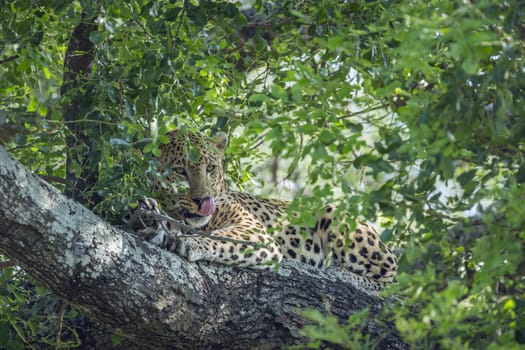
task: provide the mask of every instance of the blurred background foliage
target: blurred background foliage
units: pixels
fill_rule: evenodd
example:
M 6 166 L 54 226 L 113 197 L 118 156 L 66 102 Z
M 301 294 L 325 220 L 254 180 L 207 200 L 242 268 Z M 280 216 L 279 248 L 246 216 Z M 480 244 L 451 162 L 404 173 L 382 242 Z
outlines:
M 227 155 L 227 170 L 232 187 L 259 194 L 293 199 L 292 208 L 301 214 L 296 220 L 306 222 L 323 203 L 336 203 L 341 210 L 377 223 L 384 239 L 400 256 L 399 282 L 384 293 L 400 295 L 404 302 L 386 308 L 380 318 L 393 322 L 412 348 L 519 348 L 525 346 L 525 101 L 525 6 L 519 0 L 437 1 L 256 1 L 241 3 L 204 0 L 114 1 L 0 1 L 0 142 L 15 158 L 61 189 L 66 191 L 66 155 L 73 150 L 91 162 L 71 162 L 69 171 L 79 174 L 88 163 L 98 177 L 84 196 L 99 198 L 89 205 L 105 219 L 117 224 L 132 202 L 150 193 L 148 175 L 155 172 L 153 159 L 166 131 L 176 128 L 212 134 L 218 131 L 229 132 L 231 139 Z M 78 346 L 78 336 L 69 322 L 76 312 L 56 299 L 42 305 L 39 296 L 47 293 L 16 266 L 0 269 L 0 345 L 10 349 Z M 312 312 L 305 314 L 318 326 L 304 330 L 314 348 L 322 341 L 354 349 L 356 343 L 373 348 L 374 340 L 360 334 L 360 319 L 371 317 L 360 313 L 338 328 L 332 317 Z M 92 64 L 84 82 L 62 93 L 65 57 L 73 30 L 81 21 L 95 23 L 87 35 L 94 47 Z M 73 125 L 89 137 L 90 151 L 66 148 L 65 138 L 72 135 Z M 82 101 L 73 121 L 63 117 L 76 96 Z

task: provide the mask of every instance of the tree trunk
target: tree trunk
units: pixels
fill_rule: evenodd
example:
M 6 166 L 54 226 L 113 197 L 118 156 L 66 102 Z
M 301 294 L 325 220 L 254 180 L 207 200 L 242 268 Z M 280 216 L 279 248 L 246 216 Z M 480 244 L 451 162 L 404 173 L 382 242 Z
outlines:
M 307 321 L 301 316 L 301 309 L 312 308 L 333 313 L 343 320 L 356 311 L 369 307 L 373 315 L 387 301 L 365 293 L 335 276 L 294 262 L 284 262 L 278 272 L 264 272 L 247 269 L 236 269 L 204 262 L 191 263 L 176 255 L 159 249 L 135 236 L 107 224 L 77 202 L 67 198 L 54 188 L 29 172 L 12 158 L 0 146 L 0 251 L 11 258 L 17 260 L 22 267 L 58 295 L 78 307 L 107 330 L 121 333 L 138 347 L 185 349 L 211 348 L 222 349 L 272 348 L 305 342 L 298 332 Z M 392 324 L 381 325 L 370 321 L 363 331 L 379 339 L 378 349 L 402 349 L 406 347 Z
M 93 109 L 92 102 L 93 87 L 89 86 L 89 77 L 93 64 L 95 52 L 95 47 L 89 39 L 89 33 L 97 30 L 96 16 L 87 17 L 84 13 L 79 23 L 72 32 L 65 55 L 64 66 L 63 84 L 61 88 L 61 95 L 68 98 L 68 102 L 65 107 L 64 122 L 70 131 L 65 138 L 67 148 L 66 159 L 66 195 L 84 204 L 94 206 L 103 199 L 91 188 L 98 182 L 99 172 L 98 166 L 101 156 L 101 151 L 92 140 L 99 140 L 98 126 L 89 128 L 84 121 Z M 87 130 L 93 131 L 88 136 Z

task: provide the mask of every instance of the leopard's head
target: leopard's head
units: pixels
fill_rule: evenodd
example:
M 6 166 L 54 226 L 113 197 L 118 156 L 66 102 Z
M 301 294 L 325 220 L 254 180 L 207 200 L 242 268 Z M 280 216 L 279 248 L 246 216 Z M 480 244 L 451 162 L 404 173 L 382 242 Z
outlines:
M 226 134 L 221 133 L 212 138 L 207 138 L 199 134 L 189 132 L 173 131 L 168 133 L 169 143 L 161 146 L 160 171 L 163 177 L 163 182 L 156 181 L 156 189 L 171 197 L 171 204 L 179 215 L 183 215 L 186 222 L 196 227 L 200 227 L 206 225 L 216 211 L 215 202 L 217 197 L 228 189 L 224 179 L 222 160 L 228 139 Z M 183 194 L 175 191 L 171 185 L 175 183 L 185 183 L 189 186 Z

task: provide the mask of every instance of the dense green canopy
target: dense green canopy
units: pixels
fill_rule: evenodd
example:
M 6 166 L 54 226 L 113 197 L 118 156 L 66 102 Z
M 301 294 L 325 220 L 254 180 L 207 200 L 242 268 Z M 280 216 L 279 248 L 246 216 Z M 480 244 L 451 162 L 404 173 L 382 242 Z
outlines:
M 393 320 L 406 341 L 416 348 L 516 348 L 525 344 L 525 63 L 525 7 L 521 1 L 480 0 L 476 1 L 255 1 L 251 6 L 215 1 L 16 1 L 0 0 L 0 140 L 7 150 L 32 170 L 91 207 L 108 220 L 117 223 L 130 204 L 149 193 L 148 175 L 155 172 L 153 159 L 168 130 L 179 128 L 211 134 L 222 130 L 232 136 L 226 159 L 232 186 L 248 191 L 293 198 L 293 207 L 305 214 L 296 219 L 307 223 L 316 209 L 329 201 L 348 213 L 379 223 L 383 238 L 400 256 L 399 283 L 386 292 L 400 295 L 405 301 L 384 311 L 383 318 Z M 25 273 L 12 267 L 0 270 L 0 345 L 14 349 L 45 344 L 75 346 L 74 331 L 62 328 L 60 305 L 40 305 L 34 297 L 47 291 L 33 287 Z M 305 331 L 312 338 L 354 346 L 363 315 L 358 315 L 340 330 L 331 320 L 311 311 L 310 316 L 321 324 Z M 87 65 L 79 70 L 75 58 L 86 58 Z M 285 182 L 298 189 L 297 194 L 283 189 Z M 80 189 L 71 179 L 82 177 L 85 183 Z M 32 300 L 32 310 L 19 311 Z M 76 312 L 67 311 L 64 323 Z M 56 342 L 61 331 L 65 339 Z

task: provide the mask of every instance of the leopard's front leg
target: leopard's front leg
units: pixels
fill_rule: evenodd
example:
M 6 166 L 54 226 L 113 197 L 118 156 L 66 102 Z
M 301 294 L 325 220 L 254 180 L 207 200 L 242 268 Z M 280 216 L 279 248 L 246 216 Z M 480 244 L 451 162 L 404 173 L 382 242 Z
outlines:
M 243 267 L 249 267 L 259 269 L 270 269 L 283 258 L 280 249 L 271 235 L 267 233 L 264 226 L 249 212 L 239 205 L 228 205 L 220 209 L 211 220 L 205 231 L 194 229 L 178 230 L 172 230 L 181 224 L 176 224 L 166 215 L 160 211 L 155 200 L 147 198 L 140 201 L 138 207 L 132 214 L 130 222 L 131 226 L 149 242 L 186 258 L 190 261 L 197 261 L 202 260 Z M 154 218 L 159 216 L 168 218 L 159 220 Z M 170 213 L 180 217 L 181 213 Z M 228 213 L 237 215 L 227 215 Z
M 169 249 L 191 261 L 206 260 L 228 265 L 233 265 L 241 267 L 249 267 L 259 269 L 270 269 L 283 258 L 280 248 L 271 235 L 267 233 L 265 227 L 248 211 L 238 204 L 228 204 L 220 208 L 209 223 L 203 235 L 183 235 L 177 238 L 174 246 Z
M 271 268 L 283 258 L 279 246 L 269 236 L 259 242 L 254 242 L 246 239 L 247 236 L 252 236 L 245 231 L 237 227 L 230 227 L 227 231 L 223 230 L 219 233 L 213 232 L 209 235 L 202 236 L 192 235 L 184 235 L 177 238 L 170 250 L 181 256 L 185 257 L 190 261 L 206 260 L 227 265 L 233 265 L 241 267 L 249 267 L 259 269 L 267 269 Z

